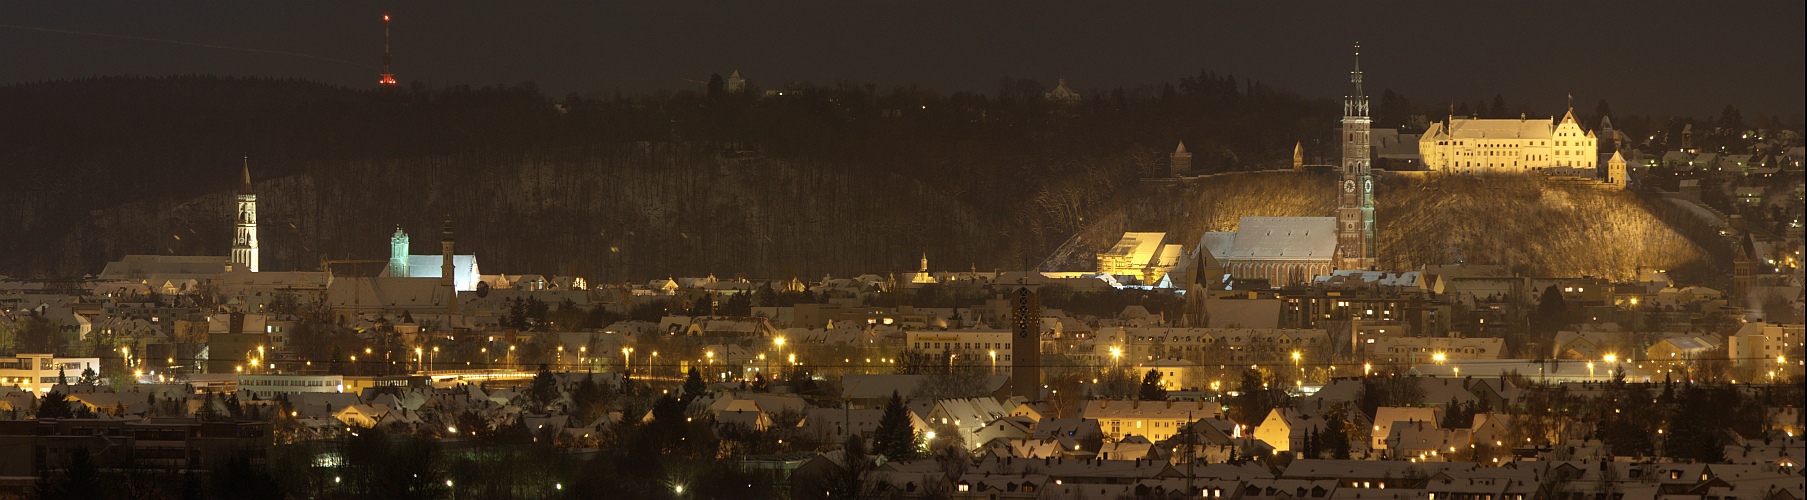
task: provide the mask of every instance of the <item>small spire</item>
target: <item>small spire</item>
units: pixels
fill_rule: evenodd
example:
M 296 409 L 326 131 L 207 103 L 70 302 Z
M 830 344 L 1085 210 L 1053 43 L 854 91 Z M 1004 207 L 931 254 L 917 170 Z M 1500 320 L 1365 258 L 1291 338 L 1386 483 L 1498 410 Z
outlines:
M 248 155 L 243 157 L 242 182 L 240 188 L 240 194 L 252 194 L 252 186 L 251 177 L 249 173 L 248 160 Z

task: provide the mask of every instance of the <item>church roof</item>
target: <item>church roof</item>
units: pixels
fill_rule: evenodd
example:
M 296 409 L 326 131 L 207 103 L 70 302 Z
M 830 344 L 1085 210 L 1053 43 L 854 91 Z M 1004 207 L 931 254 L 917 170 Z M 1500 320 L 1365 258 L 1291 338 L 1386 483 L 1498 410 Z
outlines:
M 126 255 L 122 260 L 108 263 L 98 277 L 104 280 L 127 279 L 147 279 L 153 277 L 162 277 L 166 279 L 189 278 L 210 278 L 223 272 L 231 265 L 230 257 L 222 256 L 130 255 Z
M 1178 145 L 1174 154 L 1177 155 L 1189 154 L 1182 140 L 1178 144 Z
M 475 291 L 476 283 L 481 280 L 477 262 L 474 255 L 454 255 L 453 259 L 454 271 L 454 285 L 460 291 Z M 441 278 L 442 255 L 408 255 L 409 277 L 416 278 Z
M 1199 246 L 1209 250 L 1212 260 L 1220 262 L 1228 258 L 1236 238 L 1236 232 L 1206 232 L 1201 235 Z
M 1232 259 L 1307 259 L 1316 260 L 1332 258 L 1337 246 L 1334 217 L 1242 217 L 1228 256 Z
M 437 279 L 425 278 L 376 277 L 334 280 L 327 290 L 327 303 L 334 307 L 372 308 L 389 307 L 416 307 L 427 308 L 444 307 L 449 304 L 449 297 Z

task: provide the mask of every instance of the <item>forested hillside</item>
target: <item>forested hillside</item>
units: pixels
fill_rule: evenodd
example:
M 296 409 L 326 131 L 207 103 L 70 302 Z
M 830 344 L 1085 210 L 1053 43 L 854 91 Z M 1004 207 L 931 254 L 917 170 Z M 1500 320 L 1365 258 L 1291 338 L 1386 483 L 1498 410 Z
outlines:
M 461 251 L 478 253 L 486 272 L 581 274 L 612 282 L 678 275 L 814 276 L 911 268 L 924 251 L 938 267 L 1012 268 L 1042 257 L 1098 218 L 1137 201 L 1136 179 L 1162 166 L 1176 141 L 1185 140 L 1203 171 L 1271 168 L 1289 161 L 1295 141 L 1317 156 L 1333 132 L 1336 106 L 1225 76 L 1203 75 L 1132 91 L 1087 92 L 1092 98 L 1072 106 L 1045 102 L 1035 81 L 1004 79 L 996 96 L 842 84 L 831 87 L 792 85 L 776 98 L 709 90 L 644 96 L 542 96 L 533 86 L 414 88 L 385 92 L 337 88 L 307 82 L 206 77 L 106 78 L 0 87 L 0 94 L 0 220 L 0 275 L 61 276 L 97 272 L 104 263 L 129 253 L 225 255 L 229 244 L 227 196 L 236 183 L 242 156 L 250 156 L 259 197 L 264 269 L 317 269 L 321 257 L 381 259 L 396 223 L 415 234 L 417 252 L 431 252 L 440 221 L 453 217 Z

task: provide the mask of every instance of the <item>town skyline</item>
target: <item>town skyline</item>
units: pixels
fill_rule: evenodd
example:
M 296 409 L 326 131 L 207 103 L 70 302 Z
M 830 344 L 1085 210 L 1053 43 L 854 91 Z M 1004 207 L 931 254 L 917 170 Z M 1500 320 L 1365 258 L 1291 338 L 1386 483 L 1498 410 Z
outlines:
M 373 70 L 362 83 L 278 76 L 267 67 L 174 76 L 97 76 L 0 85 L 0 259 L 0 499 L 304 499 L 618 498 L 640 500 L 1805 500 L 1807 489 L 1807 123 L 1728 103 L 1703 116 L 1663 116 L 1614 97 L 1435 99 L 1384 82 L 1486 84 L 1542 93 L 1560 79 L 1488 55 L 1501 49 L 1557 69 L 1588 56 L 1561 35 L 1489 46 L 1484 38 L 1562 28 L 1600 15 L 1672 17 L 1697 6 L 1657 5 L 1631 14 L 1600 4 L 1511 10 L 1474 3 L 1368 18 L 1375 7 L 1204 5 L 1261 18 L 1208 36 L 1242 40 L 1273 74 L 1326 75 L 1300 89 L 1209 68 L 1129 89 L 1090 87 L 1067 77 L 1001 77 L 993 94 L 851 83 L 772 82 L 746 66 L 711 72 L 678 91 L 559 95 L 558 84 L 420 84 L 551 66 L 545 60 L 485 58 L 574 37 L 518 24 L 523 15 L 568 28 L 612 12 L 654 17 L 623 39 L 692 42 L 649 49 L 630 83 L 729 45 L 808 74 L 884 75 L 840 58 L 862 50 L 908 74 L 939 56 L 949 83 L 1005 49 L 962 50 L 954 40 L 1042 42 L 1037 27 L 1071 21 L 1081 60 L 1147 64 L 1084 35 L 1166 47 L 1186 20 L 1160 6 L 1132 5 L 1080 20 L 1067 11 L 834 4 L 794 13 L 770 6 L 461 6 L 420 20 L 464 29 L 465 63 L 409 72 L 409 15 L 383 13 L 380 66 L 342 59 L 319 42 L 318 15 L 371 7 L 263 5 L 210 12 L 186 24 L 246 12 L 293 19 L 232 24 L 232 30 L 283 27 L 236 40 L 155 36 L 0 24 L 0 57 L 21 34 L 81 37 L 101 43 L 27 53 L 71 55 L 133 41 L 145 66 L 197 67 L 277 59 Z M 1725 57 L 1749 70 L 1700 94 L 1776 99 L 1802 58 L 1772 67 Z M 1775 19 L 1744 13 L 1698 23 L 1715 41 L 1644 47 L 1612 65 L 1726 44 Z M 1462 33 L 1471 43 L 1380 57 L 1398 40 L 1326 40 L 1417 19 L 1441 21 L 1391 38 Z M 1631 85 L 1598 75 L 1577 79 L 1628 95 L 1680 96 L 1679 82 Z M 991 19 L 946 15 L 976 9 L 1030 20 L 975 36 Z M 882 23 L 825 23 L 861 19 L 944 21 L 909 37 Z M 563 82 L 595 81 L 595 68 L 558 67 Z M 23 73 L 89 65 L 39 57 Z M 145 13 L 96 4 L 41 12 Z M 1733 7 L 1801 16 L 1802 5 Z M 1648 33 L 1615 37 L 1603 47 L 1650 42 Z M 1803 22 L 1777 29 L 1799 46 Z M 1287 59 L 1302 49 L 1342 55 Z M 1527 32 L 1518 20 L 1556 17 Z

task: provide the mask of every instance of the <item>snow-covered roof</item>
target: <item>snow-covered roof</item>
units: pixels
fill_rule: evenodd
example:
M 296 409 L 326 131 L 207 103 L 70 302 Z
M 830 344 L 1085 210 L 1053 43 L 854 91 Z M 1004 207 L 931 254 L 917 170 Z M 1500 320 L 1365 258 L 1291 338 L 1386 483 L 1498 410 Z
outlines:
M 1553 126 L 1549 119 L 1493 119 L 1455 118 L 1446 123 L 1436 123 L 1425 133 L 1425 137 L 1432 140 L 1499 139 L 1548 139 L 1552 138 Z
M 1337 245 L 1334 217 L 1242 217 L 1235 238 L 1227 257 L 1233 259 L 1289 260 L 1300 259 L 1328 259 L 1333 256 Z

